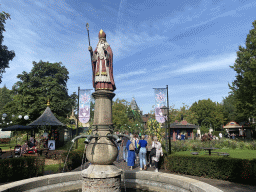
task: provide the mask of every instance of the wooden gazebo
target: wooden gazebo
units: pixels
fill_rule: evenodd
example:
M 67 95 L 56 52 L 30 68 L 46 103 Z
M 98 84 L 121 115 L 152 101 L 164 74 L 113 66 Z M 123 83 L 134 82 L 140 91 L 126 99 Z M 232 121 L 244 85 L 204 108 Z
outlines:
M 231 134 L 231 133 L 235 133 L 236 135 L 240 137 L 244 137 L 248 139 L 251 139 L 252 137 L 253 131 L 251 125 L 248 123 L 243 122 L 239 124 L 234 121 L 230 121 L 230 122 L 226 124 L 223 128 L 224 129 Z
M 197 129 L 199 126 L 192 124 L 189 123 L 185 120 L 180 121 L 182 122 L 178 122 L 177 119 L 174 123 L 170 124 L 170 132 L 172 136 L 172 140 L 175 141 L 176 141 L 176 138 L 178 134 L 183 132 L 186 133 L 187 133 L 188 139 L 194 139 L 193 129 Z
M 48 100 L 47 107 L 42 115 L 34 121 L 27 126 L 35 127 L 42 126 L 46 126 L 50 127 L 50 131 L 48 137 L 49 140 L 55 140 L 56 144 L 56 145 L 60 146 L 64 144 L 64 129 L 56 129 L 60 126 L 63 127 L 67 126 L 66 125 L 62 123 L 55 117 L 50 108 L 50 103 Z

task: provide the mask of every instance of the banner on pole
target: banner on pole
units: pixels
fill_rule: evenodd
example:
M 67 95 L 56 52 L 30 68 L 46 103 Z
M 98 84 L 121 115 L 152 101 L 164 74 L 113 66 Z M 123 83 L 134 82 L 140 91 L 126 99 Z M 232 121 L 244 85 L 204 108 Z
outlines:
M 79 92 L 79 121 L 82 123 L 87 123 L 89 121 L 90 117 L 90 109 L 91 93 L 91 89 L 81 89 Z
M 161 110 L 161 107 L 166 106 L 167 106 L 167 88 L 156 88 L 154 89 L 155 91 L 155 116 L 156 120 L 160 123 L 164 123 L 165 121 L 165 116 L 164 118 L 163 114 Z

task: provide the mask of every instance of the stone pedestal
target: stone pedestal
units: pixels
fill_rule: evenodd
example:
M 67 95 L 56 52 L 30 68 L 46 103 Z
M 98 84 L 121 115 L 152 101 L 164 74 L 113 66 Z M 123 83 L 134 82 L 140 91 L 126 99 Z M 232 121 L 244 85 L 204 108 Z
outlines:
M 121 190 L 121 176 L 122 170 L 118 169 L 116 166 L 112 165 L 90 165 L 86 170 L 82 171 L 83 180 L 82 191 L 85 192 L 97 192 L 120 192 Z
M 93 135 L 98 135 L 98 138 L 93 138 L 87 147 L 86 152 L 86 156 L 88 161 L 92 163 L 87 169 L 82 172 L 83 180 L 82 191 L 85 192 L 91 191 L 108 192 L 121 192 L 121 170 L 112 164 L 117 159 L 118 150 L 114 140 L 112 138 L 106 137 L 109 134 L 113 134 L 112 121 L 112 100 L 115 95 L 112 91 L 97 90 L 92 94 L 95 100 L 94 120 L 93 129 Z
M 113 133 L 112 124 L 112 99 L 113 99 L 115 95 L 113 92 L 109 91 L 105 91 L 101 90 L 103 91 L 97 91 L 92 94 L 95 100 L 94 121 L 93 127 L 93 131 L 92 131 L 94 135 L 105 136 Z M 112 139 L 105 137 L 102 137 L 98 138 L 94 138 L 88 145 L 86 151 L 86 156 L 89 162 L 93 164 L 104 165 L 111 165 L 115 160 L 117 156 L 118 152 L 117 148 L 113 139 Z

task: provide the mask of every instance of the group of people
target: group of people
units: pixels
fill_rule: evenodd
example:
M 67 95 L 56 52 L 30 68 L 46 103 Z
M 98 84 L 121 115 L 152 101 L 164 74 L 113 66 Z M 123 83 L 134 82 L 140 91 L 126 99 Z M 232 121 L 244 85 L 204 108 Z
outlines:
M 177 135 L 177 140 L 185 140 L 185 136 L 186 137 L 184 133 L 180 133 L 178 134 Z
M 25 142 L 21 147 L 21 153 L 23 154 L 28 153 L 26 152 L 30 149 L 28 148 L 32 148 L 36 146 L 37 141 L 32 137 L 29 137 L 31 138 L 27 141 L 25 141 Z
M 153 161 L 155 165 L 155 171 L 158 172 L 159 168 L 158 163 L 160 159 L 160 156 L 163 156 L 163 152 L 161 144 L 158 140 L 156 136 L 154 137 L 152 142 L 152 137 L 150 136 L 140 135 L 140 139 L 137 137 L 131 134 L 130 136 L 130 140 L 128 140 L 125 136 L 123 139 L 121 146 L 123 149 L 123 156 L 124 160 L 130 168 L 132 170 L 135 165 L 135 161 L 139 159 L 140 165 L 140 170 L 146 170 L 148 166 L 153 166 Z

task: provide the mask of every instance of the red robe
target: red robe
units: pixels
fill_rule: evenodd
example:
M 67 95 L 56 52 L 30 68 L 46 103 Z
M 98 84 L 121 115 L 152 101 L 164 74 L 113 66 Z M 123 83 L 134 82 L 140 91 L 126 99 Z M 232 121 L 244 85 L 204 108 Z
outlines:
M 116 88 L 114 81 L 113 74 L 113 54 L 112 50 L 110 46 L 108 46 L 106 50 L 107 52 L 108 58 L 106 60 L 103 58 L 104 59 L 100 59 L 96 52 L 97 52 L 97 47 L 95 50 L 93 54 L 93 57 L 97 57 L 97 60 L 95 61 L 92 60 L 93 79 L 93 86 L 95 89 L 96 90 L 109 90 L 114 91 Z M 104 80 L 102 81 L 95 82 L 95 76 L 98 75 L 99 77 L 99 71 L 100 65 L 101 63 L 102 72 L 107 73 L 105 74 L 109 75 L 110 81 L 110 82 Z M 105 67 L 105 61 L 106 63 L 107 61 L 106 67 L 110 68 L 109 69 L 108 72 Z M 96 69 L 96 67 L 97 68 L 97 72 Z M 109 71 L 109 74 L 106 74 L 108 73 Z M 97 64 L 97 67 L 96 66 Z

